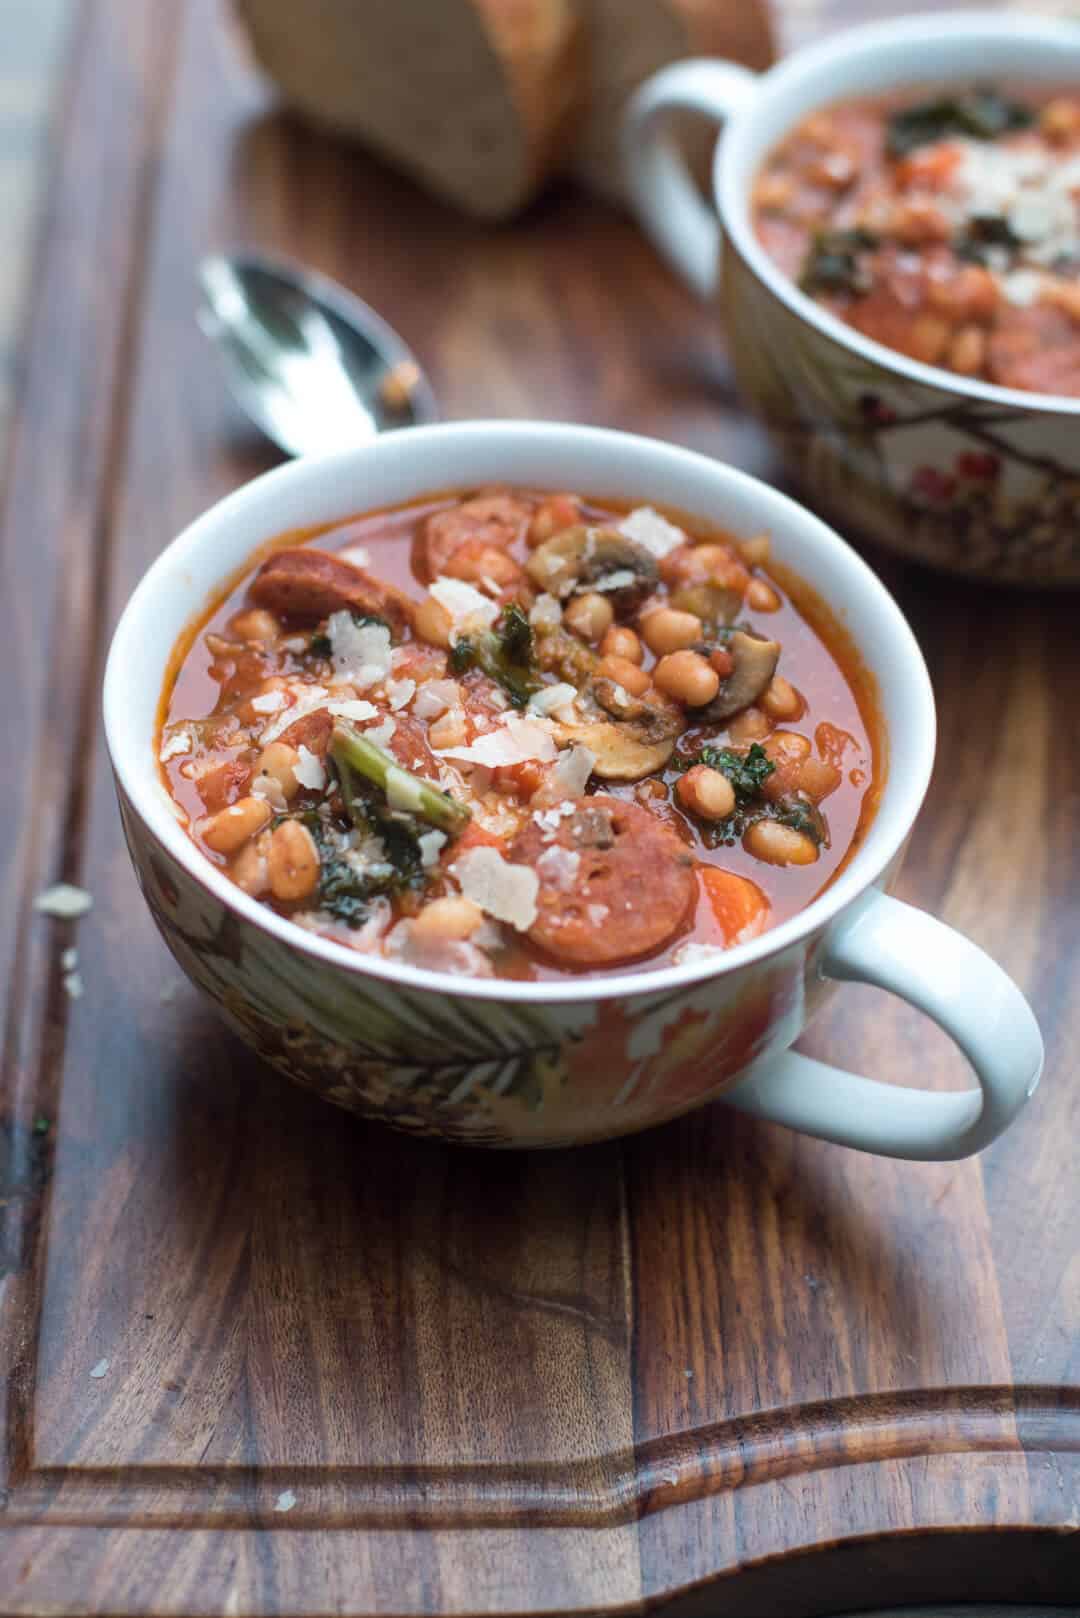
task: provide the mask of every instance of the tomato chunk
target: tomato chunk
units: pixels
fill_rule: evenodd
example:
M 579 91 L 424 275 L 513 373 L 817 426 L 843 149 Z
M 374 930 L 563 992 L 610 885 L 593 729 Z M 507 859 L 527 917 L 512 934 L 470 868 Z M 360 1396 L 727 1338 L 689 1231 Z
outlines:
M 698 878 L 724 943 L 730 947 L 759 935 L 767 925 L 770 909 L 769 900 L 757 884 L 742 876 L 713 866 L 698 865 Z

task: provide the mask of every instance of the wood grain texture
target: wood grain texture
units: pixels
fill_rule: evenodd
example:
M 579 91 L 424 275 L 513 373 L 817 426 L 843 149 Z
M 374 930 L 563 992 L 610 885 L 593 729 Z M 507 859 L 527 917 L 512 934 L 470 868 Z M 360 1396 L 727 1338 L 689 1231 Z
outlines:
M 193 262 L 204 249 L 242 241 L 294 254 L 355 288 L 400 326 L 430 369 L 447 415 L 537 415 L 607 422 L 687 443 L 775 477 L 769 448 L 733 399 L 720 333 L 680 292 L 623 219 L 565 193 L 509 230 L 463 223 L 375 164 L 266 114 L 262 98 L 213 0 L 86 0 L 64 105 L 0 527 L 4 621 L 0 727 L 25 765 L 9 782 L 0 966 L 6 990 L 0 1130 L 1 1614 L 224 1615 L 624 1613 L 661 1605 L 683 1615 L 779 1618 L 913 1600 L 1080 1598 L 1080 1304 L 1074 1055 L 1080 1037 L 1078 645 L 1073 601 L 981 591 L 872 557 L 902 600 L 927 655 L 942 710 L 939 763 L 900 889 L 989 947 L 1031 994 L 1049 1043 L 1045 1087 L 1012 1132 L 976 1163 L 907 1166 L 864 1158 L 714 1109 L 623 1144 L 547 1156 L 491 1157 L 390 1136 L 284 1085 L 223 1032 L 159 945 L 125 856 L 99 733 L 97 688 L 106 637 L 137 577 L 174 532 L 207 503 L 272 462 L 226 401 L 212 355 L 193 334 Z M 880 1075 L 960 1083 L 960 1058 L 915 1014 L 868 990 L 845 989 L 802 1043 L 811 1054 Z M 87 884 L 96 906 L 76 930 L 32 914 L 32 894 L 59 875 Z M 77 938 L 85 995 L 63 995 L 58 952 Z

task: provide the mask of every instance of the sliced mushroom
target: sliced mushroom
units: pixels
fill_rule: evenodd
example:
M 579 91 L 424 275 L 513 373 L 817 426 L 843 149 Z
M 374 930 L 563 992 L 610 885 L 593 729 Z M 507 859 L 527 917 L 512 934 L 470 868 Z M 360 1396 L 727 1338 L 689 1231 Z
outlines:
M 528 561 L 527 572 L 539 589 L 563 600 L 578 591 L 596 591 L 605 594 L 617 612 L 630 612 L 651 593 L 657 581 L 657 563 L 649 551 L 614 528 L 576 525 L 559 533 L 536 549 Z
M 774 675 L 781 649 L 778 642 L 755 636 L 737 629 L 726 643 L 735 663 L 732 671 L 721 684 L 716 697 L 704 708 L 694 711 L 695 722 L 715 724 L 727 720 L 757 701 L 767 688 Z
M 728 625 L 743 606 L 743 593 L 739 589 L 713 581 L 700 581 L 682 586 L 671 592 L 671 606 L 677 610 L 692 613 L 709 626 Z
M 593 674 L 598 660 L 596 654 L 575 636 L 558 627 L 541 627 L 534 628 L 536 662 L 544 671 L 557 673 L 561 678 L 579 688 L 588 682 Z
M 602 677 L 594 680 L 592 687 L 592 695 L 597 704 L 610 716 L 621 721 L 631 721 L 641 719 L 653 710 L 640 698 L 632 695 L 614 679 L 607 677 Z
M 587 747 L 595 758 L 593 773 L 604 780 L 631 781 L 639 780 L 667 765 L 686 720 L 678 707 L 646 702 L 630 696 L 612 681 L 597 680 L 589 693 L 602 711 L 579 722 L 558 724 L 554 731 L 559 743 L 576 743 Z
M 686 722 L 682 710 L 672 703 L 633 697 L 613 679 L 595 676 L 598 658 L 575 637 L 556 627 L 537 637 L 537 661 L 543 670 L 555 672 L 578 688 L 580 703 L 591 712 L 579 722 L 555 724 L 554 735 L 563 745 L 578 743 L 589 749 L 597 759 L 592 772 L 604 780 L 632 781 L 641 779 L 666 765 Z

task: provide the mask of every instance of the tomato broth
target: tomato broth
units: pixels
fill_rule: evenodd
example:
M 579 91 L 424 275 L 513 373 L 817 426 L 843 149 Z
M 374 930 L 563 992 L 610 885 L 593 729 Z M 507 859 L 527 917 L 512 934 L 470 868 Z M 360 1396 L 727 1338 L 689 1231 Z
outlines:
M 869 680 L 844 632 L 810 591 L 771 564 L 768 535 L 741 541 L 675 513 L 539 491 L 498 489 L 446 494 L 274 539 L 176 646 L 163 695 L 157 755 L 168 787 L 200 852 L 250 894 L 305 927 L 357 949 L 445 971 L 537 981 L 652 968 L 732 946 L 797 913 L 828 885 L 866 832 L 882 783 L 884 751 Z

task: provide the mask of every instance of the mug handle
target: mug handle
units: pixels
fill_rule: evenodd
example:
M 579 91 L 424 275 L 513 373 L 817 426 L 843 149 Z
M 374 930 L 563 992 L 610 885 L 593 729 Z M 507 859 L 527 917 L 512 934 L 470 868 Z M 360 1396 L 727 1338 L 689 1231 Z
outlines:
M 747 102 L 758 84 L 757 75 L 738 64 L 714 59 L 686 59 L 660 70 L 640 86 L 627 105 L 622 124 L 622 151 L 628 189 L 644 227 L 661 253 L 703 299 L 713 298 L 719 286 L 721 236 L 717 218 L 701 197 L 668 129 L 673 111 L 682 110 L 700 114 L 722 125 Z
M 871 984 L 893 992 L 931 1017 L 959 1046 L 975 1070 L 979 1088 L 941 1094 L 867 1079 L 789 1051 L 750 1070 L 720 1097 L 737 1108 L 828 1141 L 887 1156 L 913 1160 L 948 1161 L 975 1154 L 1001 1134 L 1036 1090 L 1043 1066 L 1044 1045 L 1033 1012 L 1015 982 L 977 946 L 939 920 L 874 889 L 839 919 L 826 937 L 821 969 L 827 978 Z

